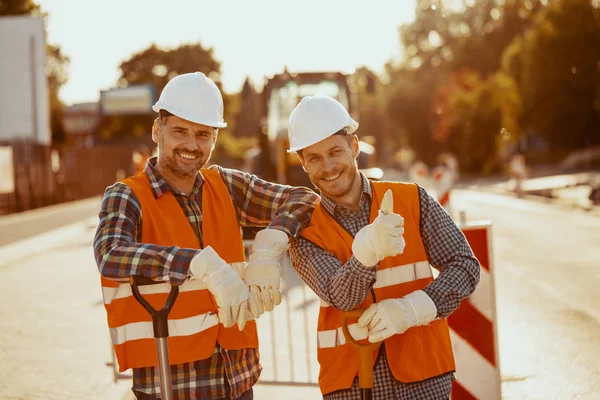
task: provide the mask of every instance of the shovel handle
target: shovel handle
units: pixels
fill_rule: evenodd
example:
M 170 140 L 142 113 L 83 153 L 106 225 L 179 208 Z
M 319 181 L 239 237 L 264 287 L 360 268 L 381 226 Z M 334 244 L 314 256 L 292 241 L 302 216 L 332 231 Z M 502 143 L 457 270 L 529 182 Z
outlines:
M 381 346 L 381 342 L 377 343 L 361 343 L 354 339 L 350 333 L 348 326 L 348 319 L 358 319 L 366 309 L 354 309 L 356 310 L 342 312 L 342 330 L 347 342 L 349 342 L 359 353 L 359 387 L 363 389 L 372 389 L 373 385 L 373 352 Z
M 138 286 L 164 283 L 166 282 L 159 282 L 140 276 L 130 276 L 130 283 L 133 296 L 148 312 L 152 317 L 154 334 L 155 338 L 166 338 L 169 336 L 168 331 L 168 316 L 179 294 L 179 287 L 171 282 L 171 289 L 162 309 L 154 309 L 146 299 L 140 293 Z

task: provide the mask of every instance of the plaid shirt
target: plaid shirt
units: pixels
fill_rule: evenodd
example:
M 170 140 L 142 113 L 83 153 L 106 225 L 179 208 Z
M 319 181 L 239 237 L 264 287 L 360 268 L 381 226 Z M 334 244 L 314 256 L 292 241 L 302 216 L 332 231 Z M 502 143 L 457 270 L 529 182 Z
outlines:
M 125 279 L 132 275 L 141 275 L 158 280 L 171 281 L 181 284 L 187 279 L 190 260 L 198 253 L 198 249 L 159 246 L 141 242 L 141 236 L 143 219 L 140 203 L 131 189 L 123 183 L 116 183 L 106 190 L 99 215 L 99 224 L 94 241 L 94 251 L 99 270 L 103 276 L 116 280 Z M 221 175 L 230 193 L 240 226 L 265 226 L 284 231 L 294 238 L 309 221 L 318 196 L 308 189 L 272 184 L 244 172 L 213 166 Z M 261 371 L 258 349 L 226 350 L 217 345 L 211 358 L 190 363 L 171 366 L 174 393 L 176 399 L 221 399 L 227 395 L 234 399 L 252 387 L 258 379 Z M 172 189 L 156 168 L 156 158 L 150 158 L 144 168 L 157 198 L 169 191 L 173 193 L 199 240 L 202 244 L 202 192 L 203 178 L 199 173 L 190 196 Z M 160 390 L 158 368 L 148 367 L 133 370 L 133 392 L 148 394 L 147 398 L 156 398 Z
M 424 289 L 436 305 L 438 311 L 437 318 L 446 318 L 474 291 L 479 280 L 479 264 L 463 234 L 446 212 L 423 188 L 419 187 L 420 211 L 420 233 L 430 264 L 440 271 L 439 276 Z M 294 267 L 302 278 L 320 298 L 339 310 L 352 310 L 359 306 L 369 294 L 376 277 L 376 268 L 365 268 L 353 255 L 344 266 L 336 257 L 306 240 L 300 238 L 292 241 L 290 248 L 290 253 Z M 454 374 L 449 373 L 416 383 L 404 384 L 395 379 L 389 369 L 385 352 L 381 350 L 374 369 L 373 399 L 387 400 L 391 399 L 404 400 L 432 400 L 445 399 L 449 397 Z M 355 212 L 337 204 L 323 195 L 321 205 L 349 232 L 354 235 L 363 227 L 369 224 L 372 190 L 369 181 L 361 174 L 363 181 L 363 191 L 360 201 L 360 210 Z M 324 397 L 333 400 L 360 400 L 361 396 L 356 377 L 351 389 L 337 391 Z

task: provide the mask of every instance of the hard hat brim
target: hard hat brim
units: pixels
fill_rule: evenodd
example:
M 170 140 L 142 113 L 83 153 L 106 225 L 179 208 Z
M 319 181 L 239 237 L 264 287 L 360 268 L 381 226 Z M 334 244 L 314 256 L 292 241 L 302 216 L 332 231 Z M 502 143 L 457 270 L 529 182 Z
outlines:
M 340 130 L 338 129 L 330 134 L 329 136 L 322 138 L 318 138 L 312 141 L 309 141 L 299 146 L 290 147 L 287 151 L 287 153 L 297 153 L 297 152 L 313 145 L 321 141 L 326 139 L 334 134 Z M 359 127 L 359 123 L 353 120 L 350 124 L 339 129 L 346 129 L 349 134 L 353 134 Z
M 152 107 L 153 110 L 158 113 L 162 109 L 163 109 L 174 115 L 187 121 L 219 129 L 227 127 L 227 123 L 223 121 L 222 122 L 208 121 L 202 120 L 188 116 L 184 115 L 184 113 L 155 104 Z

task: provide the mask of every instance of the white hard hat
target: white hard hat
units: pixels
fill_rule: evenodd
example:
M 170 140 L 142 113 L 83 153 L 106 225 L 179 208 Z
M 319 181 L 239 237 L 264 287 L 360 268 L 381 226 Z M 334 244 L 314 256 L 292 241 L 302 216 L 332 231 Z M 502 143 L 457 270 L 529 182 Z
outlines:
M 216 128 L 225 128 L 227 125 L 223 118 L 223 101 L 221 93 L 215 83 L 200 72 L 188 73 L 179 75 L 170 80 L 164 88 L 157 103 L 152 107 L 154 111 L 158 112 L 163 109 L 179 117 L 188 121 Z
M 344 128 L 351 134 L 355 132 L 360 124 L 351 118 L 347 110 L 337 101 L 331 97 L 319 96 L 306 96 L 301 101 L 294 109 L 290 115 L 288 126 L 288 135 L 290 146 L 288 153 L 296 152 L 321 141 L 325 139 Z

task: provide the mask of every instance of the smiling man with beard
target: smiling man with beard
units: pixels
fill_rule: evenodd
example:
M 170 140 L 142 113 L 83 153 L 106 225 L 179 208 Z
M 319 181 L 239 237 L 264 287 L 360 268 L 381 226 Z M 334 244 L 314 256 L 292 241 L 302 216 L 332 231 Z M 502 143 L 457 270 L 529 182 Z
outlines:
M 359 308 L 365 310 L 357 322 L 349 326 L 354 339 L 382 342 L 373 369 L 374 376 L 372 398 L 382 400 L 401 399 L 436 400 L 449 398 L 455 367 L 446 319 L 475 288 L 479 280 L 479 264 L 462 232 L 440 205 L 422 188 L 412 183 L 369 181 L 358 169 L 356 159 L 359 154 L 358 138 L 354 134 L 358 126 L 341 104 L 332 98 L 308 96 L 302 99 L 290 116 L 288 132 L 291 152 L 296 152 L 311 181 L 321 192 L 322 200 L 313 212 L 310 224 L 290 246 L 292 262 L 297 272 L 322 300 L 319 314 L 317 343 L 320 368 L 319 385 L 325 399 L 361 400 L 361 392 L 358 386 L 358 352 L 345 340 L 341 328 L 341 312 Z M 434 281 L 431 266 L 441 271 Z
M 201 72 L 176 76 L 165 87 L 153 109 L 159 114 L 152 127 L 152 138 L 158 149 L 158 157 L 148 159 L 144 171 L 106 188 L 99 216 L 99 223 L 94 242 L 94 251 L 101 278 L 103 295 L 111 336 L 121 372 L 133 368 L 133 391 L 138 399 L 156 399 L 161 397 L 158 379 L 157 357 L 150 316 L 133 297 L 128 281 L 129 276 L 141 276 L 165 283 L 142 287 L 155 307 L 163 304 L 170 290 L 169 282 L 180 286 L 179 295 L 169 316 L 169 348 L 174 399 L 253 399 L 252 388 L 261 373 L 255 317 L 281 303 L 279 259 L 286 249 L 289 237 L 295 237 L 308 222 L 319 196 L 308 189 L 274 184 L 240 171 L 214 166 L 204 168 L 216 144 L 219 129 L 224 128 L 222 95 L 216 85 Z M 246 265 L 240 226 L 258 226 L 267 227 L 256 235 L 249 261 Z

